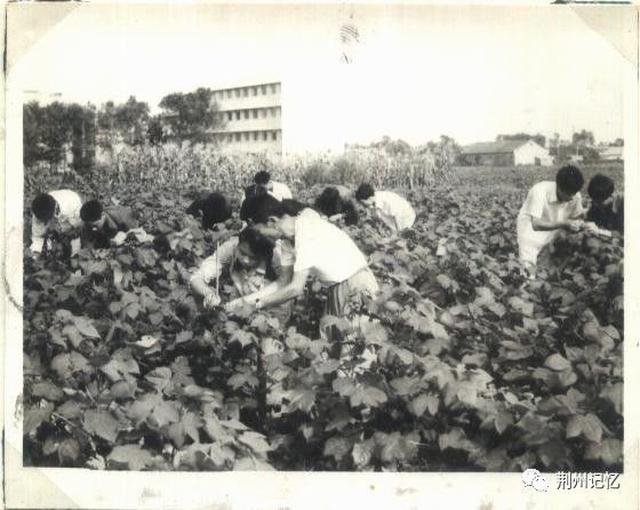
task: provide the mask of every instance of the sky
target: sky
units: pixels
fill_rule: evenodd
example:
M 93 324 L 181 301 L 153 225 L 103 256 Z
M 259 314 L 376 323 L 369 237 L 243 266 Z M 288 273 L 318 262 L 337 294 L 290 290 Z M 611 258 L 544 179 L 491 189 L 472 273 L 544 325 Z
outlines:
M 162 96 L 175 91 L 187 92 L 202 86 L 214 88 L 281 80 L 284 137 L 294 150 L 315 150 L 347 143 L 374 141 L 386 135 L 420 145 L 445 133 L 463 144 L 494 139 L 499 133 L 530 132 L 569 138 L 573 130 L 593 130 L 597 141 L 611 141 L 623 136 L 623 71 L 625 62 L 613 44 L 590 28 L 573 10 L 553 7 L 365 6 L 326 5 L 322 6 L 273 6 L 76 4 L 47 28 L 48 13 L 26 16 L 9 12 L 9 50 L 21 49 L 21 54 L 13 63 L 8 85 L 14 90 L 33 91 L 24 96 L 100 104 L 109 100 L 124 101 L 131 95 L 148 102 L 155 112 Z M 339 40 L 339 27 L 348 21 L 357 27 L 361 38 L 352 48 L 353 63 L 344 65 L 340 59 L 344 47 Z M 48 3 L 40 7 L 54 10 L 61 5 Z

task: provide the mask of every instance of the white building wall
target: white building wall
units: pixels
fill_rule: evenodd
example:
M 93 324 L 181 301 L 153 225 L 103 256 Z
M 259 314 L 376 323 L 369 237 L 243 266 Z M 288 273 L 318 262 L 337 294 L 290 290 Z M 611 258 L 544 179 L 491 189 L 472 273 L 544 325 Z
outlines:
M 215 131 L 222 151 L 232 153 L 263 153 L 282 154 L 281 93 L 281 84 L 277 82 L 267 82 L 214 90 L 214 99 L 217 104 L 219 114 L 223 122 L 223 127 Z
M 542 147 L 533 141 L 529 140 L 528 142 L 514 150 L 514 161 L 515 165 L 535 165 L 537 161 L 543 166 L 550 166 L 552 163 L 552 159 L 547 149 Z

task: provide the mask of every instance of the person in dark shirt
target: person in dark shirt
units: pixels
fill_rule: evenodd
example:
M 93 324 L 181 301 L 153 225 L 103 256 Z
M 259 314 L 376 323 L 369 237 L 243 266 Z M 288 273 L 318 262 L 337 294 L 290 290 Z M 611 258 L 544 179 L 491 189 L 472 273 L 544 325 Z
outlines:
M 224 222 L 231 218 L 232 214 L 231 206 L 225 196 L 217 192 L 206 192 L 201 194 L 189 207 L 186 212 L 191 215 L 202 220 L 202 228 L 205 230 L 211 230 L 216 224 Z
M 586 215 L 586 221 L 595 223 L 598 228 L 624 233 L 624 210 L 623 195 L 619 193 L 614 193 L 614 182 L 608 177 L 597 173 L 590 181 L 587 190 L 591 200 L 591 206 Z
M 346 225 L 354 225 L 358 223 L 358 213 L 353 202 L 351 200 L 343 198 L 340 192 L 336 187 L 331 186 L 325 188 L 315 201 L 315 209 L 328 217 L 332 222 L 334 218 L 343 217 Z
M 81 240 L 83 248 L 94 248 L 98 249 L 109 248 L 111 239 L 115 237 L 118 232 L 125 232 L 138 227 L 138 223 L 134 217 L 131 208 L 118 205 L 104 207 L 99 200 L 90 200 L 82 205 L 80 212 L 80 217 L 83 223 L 81 233 Z

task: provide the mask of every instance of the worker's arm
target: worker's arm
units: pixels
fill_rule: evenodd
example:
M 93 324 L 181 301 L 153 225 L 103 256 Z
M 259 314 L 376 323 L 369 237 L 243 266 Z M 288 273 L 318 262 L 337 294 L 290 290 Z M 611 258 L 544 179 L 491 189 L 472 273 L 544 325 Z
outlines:
M 265 308 L 278 305 L 300 296 L 304 291 L 305 284 L 310 272 L 309 269 L 293 273 L 291 280 L 288 283 L 260 299 L 260 307 Z M 249 296 L 237 299 L 228 303 L 227 310 L 231 311 L 246 305 L 255 305 L 257 300 L 249 301 Z
M 548 231 L 560 229 L 570 230 L 577 231 L 582 227 L 583 222 L 580 220 L 572 220 L 554 221 L 546 220 L 539 218 L 531 217 L 532 227 L 534 231 Z

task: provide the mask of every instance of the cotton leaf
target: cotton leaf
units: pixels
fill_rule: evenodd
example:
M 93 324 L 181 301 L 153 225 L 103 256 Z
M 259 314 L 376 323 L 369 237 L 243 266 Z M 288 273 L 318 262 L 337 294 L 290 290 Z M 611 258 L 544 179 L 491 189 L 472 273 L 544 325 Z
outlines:
M 158 427 L 162 427 L 178 421 L 179 419 L 179 415 L 177 407 L 174 402 L 163 400 L 154 407 L 151 415 Z
M 375 447 L 375 443 L 370 439 L 359 443 L 357 443 L 353 446 L 352 455 L 353 460 L 355 465 L 361 468 L 368 466 L 371 461 L 372 457 Z
M 186 342 L 192 339 L 193 337 L 193 332 L 184 330 L 177 334 L 175 340 L 176 344 L 178 344 Z
M 161 391 L 166 388 L 170 381 L 172 374 L 171 370 L 167 367 L 158 367 L 144 377 L 155 386 L 158 391 Z
M 417 417 L 422 416 L 428 407 L 429 403 L 429 396 L 422 394 L 424 395 L 420 395 L 411 401 L 411 403 L 409 407 L 411 412 Z
M 306 413 L 310 413 L 312 408 L 315 403 L 316 395 L 316 390 L 306 388 L 298 389 L 292 389 L 289 395 L 290 400 L 289 407 L 290 412 L 296 410 L 300 410 Z
M 554 353 L 545 359 L 544 365 L 549 368 L 556 371 L 562 371 L 571 368 L 571 363 L 565 358 L 558 353 Z
M 349 439 L 345 437 L 335 437 L 328 439 L 325 443 L 323 452 L 324 456 L 330 457 L 334 458 L 336 462 L 340 462 L 345 456 L 349 454 L 352 448 L 353 443 Z
M 601 391 L 599 396 L 612 404 L 617 414 L 622 415 L 623 403 L 623 387 L 622 383 L 615 383 L 617 384 L 609 385 L 605 386 Z
M 573 415 L 570 419 L 567 424 L 566 429 L 566 438 L 570 438 L 579 436 L 582 432 L 582 416 L 578 415 Z
M 95 328 L 87 318 L 83 317 L 74 317 L 73 320 L 75 327 L 85 336 L 92 338 L 100 338 L 99 334 Z
M 256 459 L 248 457 L 245 457 L 236 461 L 233 468 L 234 471 L 274 471 L 275 469 L 269 463 L 265 461 L 260 459 Z
M 85 412 L 83 423 L 85 430 L 90 433 L 98 436 L 112 443 L 116 440 L 118 433 L 119 426 L 118 422 L 109 411 L 103 410 L 96 410 L 90 409 Z
M 608 466 L 620 463 L 622 463 L 623 448 L 622 447 L 623 445 L 621 440 L 611 438 L 603 440 L 601 443 L 589 443 L 585 451 L 585 459 L 600 459 Z
M 82 413 L 82 408 L 81 404 L 76 401 L 72 400 L 67 400 L 56 409 L 56 412 L 62 416 L 70 420 L 76 419 L 80 417 Z
M 26 435 L 33 431 L 37 430 L 43 422 L 48 421 L 54 409 L 54 405 L 48 402 L 42 407 L 33 407 L 25 409 L 23 425 L 23 434 Z
M 350 402 L 352 407 L 356 407 L 360 405 L 363 405 L 367 407 L 375 407 L 387 401 L 387 395 L 380 389 L 370 386 L 358 387 L 350 397 Z
M 60 354 L 53 358 L 51 362 L 51 367 L 58 375 L 62 380 L 66 380 L 72 377 L 75 372 L 91 372 L 92 368 L 87 359 L 78 352 L 72 351 L 74 352 Z
M 265 437 L 261 434 L 251 431 L 247 431 L 238 436 L 238 441 L 248 446 L 253 449 L 256 453 L 261 454 L 271 450 L 271 448 Z
M 64 392 L 59 388 L 55 385 L 49 381 L 45 381 L 34 384 L 31 391 L 32 395 L 36 397 L 41 397 L 53 402 L 58 402 L 64 398 Z
M 138 425 L 146 420 L 151 413 L 151 412 L 161 399 L 160 394 L 145 394 L 134 401 L 128 409 L 126 415 Z
M 126 465 L 128 469 L 136 471 L 141 470 L 148 466 L 152 461 L 152 457 L 149 451 L 144 449 L 137 445 L 126 445 L 124 446 L 116 446 L 112 451 L 107 458 L 110 461 Z

